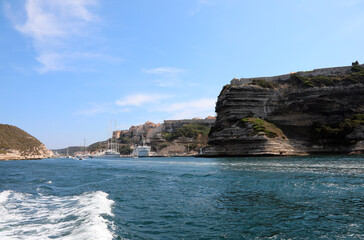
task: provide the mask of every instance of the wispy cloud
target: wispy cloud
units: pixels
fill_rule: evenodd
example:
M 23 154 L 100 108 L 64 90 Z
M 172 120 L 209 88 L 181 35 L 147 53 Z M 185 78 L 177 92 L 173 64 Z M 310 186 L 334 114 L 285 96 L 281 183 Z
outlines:
M 129 95 L 119 99 L 119 100 L 115 101 L 118 106 L 140 106 L 147 103 L 149 104 L 152 103 L 160 102 L 159 101 L 164 99 L 169 98 L 169 97 L 165 95 L 151 94 L 132 94 L 134 95 Z
M 85 24 L 95 21 L 96 17 L 89 11 L 88 7 L 92 5 L 96 5 L 96 0 L 54 0 L 50 1 L 44 0 L 27 0 L 25 6 L 27 17 L 25 23 L 23 24 L 16 25 L 16 29 L 25 34 L 33 38 L 38 43 L 45 43 L 49 44 L 49 40 L 55 41 L 62 37 L 66 37 L 73 35 L 82 34 Z
M 92 52 L 82 49 L 83 44 L 79 44 L 90 36 L 90 30 L 95 22 L 99 21 L 99 17 L 92 13 L 91 9 L 99 4 L 97 0 L 26 0 L 24 8 L 25 10 L 25 22 L 18 19 L 10 19 L 14 24 L 15 29 L 24 35 L 30 38 L 38 55 L 35 59 L 41 64 L 36 69 L 41 73 L 45 73 L 49 71 L 65 71 L 76 70 L 70 66 L 75 65 L 79 61 L 108 61 L 111 57 L 104 54 Z M 10 4 L 6 4 L 6 12 L 12 12 Z
M 215 98 L 203 98 L 186 101 L 176 101 L 175 97 L 166 95 L 150 94 L 145 94 L 137 93 L 139 94 L 130 95 L 123 97 L 113 103 L 103 104 L 92 103 L 90 108 L 77 112 L 78 115 L 91 116 L 102 114 L 115 114 L 123 112 L 144 111 L 151 113 L 156 113 L 161 114 L 167 119 L 185 119 L 197 117 L 203 118 L 210 115 L 215 115 L 214 111 L 216 100 Z
M 196 0 L 196 4 L 195 8 L 190 11 L 191 16 L 192 15 L 195 15 L 199 13 L 203 8 L 205 6 L 210 5 L 212 4 L 212 0 Z
M 169 104 L 159 107 L 161 108 L 155 109 L 158 111 L 167 112 L 172 114 L 170 118 L 173 119 L 186 119 L 196 117 L 205 117 L 209 115 L 215 115 L 214 108 L 215 110 L 216 99 L 212 98 L 204 98 L 200 99 L 197 99 L 192 101 L 180 102 Z
M 115 114 L 123 112 L 128 112 L 131 110 L 128 108 L 123 108 L 121 109 L 116 106 L 113 104 L 106 103 L 108 104 L 91 103 L 89 108 L 81 110 L 75 113 L 78 115 L 89 116 L 93 116 L 103 114 Z
M 180 73 L 184 72 L 184 70 L 182 69 L 171 67 L 158 67 L 160 68 L 148 69 L 143 69 L 144 72 L 150 74 L 162 75 L 172 77 L 174 77 Z
M 179 79 L 179 75 L 185 72 L 186 72 L 186 70 L 178 68 L 172 67 L 157 67 L 159 68 L 147 69 L 142 69 L 143 72 L 149 74 L 156 75 L 160 78 L 154 81 L 158 84 L 158 86 L 164 87 L 168 87 L 177 86 L 181 85 L 181 80 Z
M 74 66 L 80 61 L 84 62 L 89 61 L 99 61 L 111 63 L 117 63 L 122 61 L 122 58 L 117 58 L 110 56 L 95 53 L 81 52 L 66 53 L 50 52 L 43 52 L 37 57 L 37 61 L 41 63 L 41 66 L 36 68 L 37 71 L 41 73 L 45 73 L 49 71 L 73 71 L 80 70 L 79 66 Z M 83 69 L 87 71 L 93 71 L 90 69 Z

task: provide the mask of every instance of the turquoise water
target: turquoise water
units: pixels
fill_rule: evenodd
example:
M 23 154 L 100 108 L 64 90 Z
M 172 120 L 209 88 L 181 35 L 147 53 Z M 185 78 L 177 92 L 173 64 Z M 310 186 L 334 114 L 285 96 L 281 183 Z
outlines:
M 71 159 L 51 159 L 28 161 L 12 161 L 0 162 L 0 239 L 252 239 L 364 239 L 364 156 L 320 156 L 316 157 L 255 158 L 181 158 L 93 159 L 80 161 Z

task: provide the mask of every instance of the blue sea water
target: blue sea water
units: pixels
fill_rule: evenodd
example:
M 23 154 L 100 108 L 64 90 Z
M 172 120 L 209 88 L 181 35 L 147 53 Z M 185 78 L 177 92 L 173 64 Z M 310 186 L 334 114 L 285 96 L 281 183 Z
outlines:
M 50 159 L 26 161 L 0 161 L 0 239 L 253 239 L 364 239 L 364 156 L 312 156 L 310 157 L 252 158 L 139 158 L 72 160 L 74 159 Z

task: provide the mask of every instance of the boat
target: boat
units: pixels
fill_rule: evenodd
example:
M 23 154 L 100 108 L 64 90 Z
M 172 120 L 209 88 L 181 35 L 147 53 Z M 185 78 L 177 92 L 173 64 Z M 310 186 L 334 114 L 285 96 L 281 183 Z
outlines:
M 138 145 L 135 145 L 132 155 L 133 158 L 145 157 L 149 157 L 151 151 L 151 147 L 150 146 L 146 146 L 144 141 L 143 140 L 143 144 L 142 146 Z
M 120 154 L 117 150 L 119 146 L 118 145 L 116 138 L 116 135 L 114 138 L 112 128 L 112 124 L 111 122 L 110 128 L 111 134 L 111 138 L 107 140 L 108 146 L 107 150 L 103 152 L 101 152 L 98 156 L 98 157 L 107 158 L 120 158 Z M 116 121 L 115 123 L 115 130 L 116 128 Z M 109 133 L 109 128 L 108 130 L 108 135 Z
M 139 158 L 138 157 L 137 151 L 133 150 L 132 154 L 132 158 L 137 159 L 135 158 Z
M 71 159 L 73 157 L 69 155 L 69 148 L 67 146 L 67 154 L 65 158 Z
M 88 158 L 89 158 L 89 156 L 87 152 L 86 151 L 86 139 L 84 139 L 84 149 L 83 154 L 76 155 L 76 159 L 80 160 L 84 160 Z
M 112 158 L 116 158 L 120 157 L 120 153 L 115 150 L 111 149 L 105 151 L 99 156 L 103 157 Z

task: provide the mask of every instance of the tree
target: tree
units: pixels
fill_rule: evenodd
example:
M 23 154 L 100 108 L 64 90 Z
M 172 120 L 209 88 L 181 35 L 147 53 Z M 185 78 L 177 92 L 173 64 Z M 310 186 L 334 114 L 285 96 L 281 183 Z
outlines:
M 120 154 L 124 155 L 128 155 L 132 153 L 132 150 L 129 145 L 122 145 L 124 146 L 120 146 L 119 150 Z

